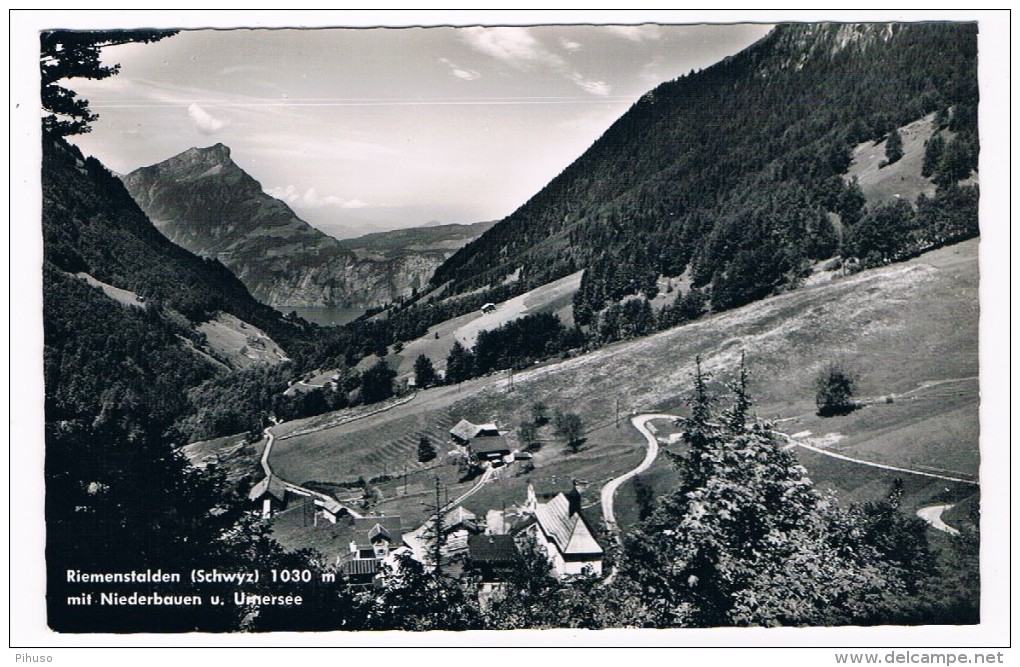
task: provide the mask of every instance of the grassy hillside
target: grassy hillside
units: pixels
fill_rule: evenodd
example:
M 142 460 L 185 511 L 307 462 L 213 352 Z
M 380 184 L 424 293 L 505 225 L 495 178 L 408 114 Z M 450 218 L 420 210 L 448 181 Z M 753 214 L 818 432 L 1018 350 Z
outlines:
M 886 159 L 886 140 L 862 142 L 853 148 L 851 164 L 845 177 L 848 181 L 856 178 L 867 202 L 887 202 L 901 199 L 913 203 L 921 193 L 933 196 L 937 187 L 930 179 L 921 176 L 926 142 L 932 135 L 934 114 L 929 115 L 899 128 L 903 146 L 903 157 L 892 164 L 881 166 Z
M 501 479 L 465 502 L 475 512 L 520 500 L 529 480 L 543 493 L 565 488 L 573 477 L 588 481 L 593 489 L 636 464 L 643 456 L 643 438 L 626 423 L 614 427 L 617 400 L 622 413 L 682 410 L 682 398 L 689 390 L 696 355 L 717 381 L 730 380 L 743 351 L 752 374 L 751 387 L 759 415 L 776 420 L 790 434 L 808 430 L 820 438 L 830 433 L 837 449 L 848 456 L 906 467 L 924 466 L 973 474 L 979 462 L 977 396 L 978 354 L 977 243 L 976 239 L 932 252 L 910 261 L 820 283 L 637 340 L 616 344 L 583 356 L 538 366 L 515 374 L 513 392 L 508 392 L 504 375 L 481 378 L 460 385 L 426 390 L 407 405 L 332 429 L 278 441 L 270 458 L 273 466 L 285 479 L 342 482 L 400 471 L 413 453 L 405 440 L 426 431 L 435 435 L 454 419 L 497 420 L 512 428 L 528 417 L 534 401 L 580 414 L 590 432 L 583 450 L 571 455 L 545 426 L 533 473 Z M 831 361 L 842 361 L 861 373 L 859 393 L 867 397 L 901 396 L 891 403 L 879 402 L 847 416 L 822 420 L 815 416 L 813 381 L 821 369 Z M 875 499 L 885 494 L 893 475 L 815 454 L 797 452 L 817 483 L 847 499 Z M 384 498 L 375 509 L 422 516 L 421 497 L 404 497 L 402 481 L 379 485 Z M 920 479 L 908 480 L 908 504 L 915 505 L 944 492 L 947 484 Z M 673 474 L 660 465 L 647 472 L 658 492 L 667 487 Z M 279 426 L 280 435 L 299 429 L 299 423 Z M 450 485 L 451 498 L 470 484 Z M 423 472 L 419 489 L 426 489 L 432 478 Z M 633 513 L 623 507 L 623 521 L 632 521 Z M 621 504 L 633 493 L 624 486 Z M 594 489 L 587 500 L 597 501 Z

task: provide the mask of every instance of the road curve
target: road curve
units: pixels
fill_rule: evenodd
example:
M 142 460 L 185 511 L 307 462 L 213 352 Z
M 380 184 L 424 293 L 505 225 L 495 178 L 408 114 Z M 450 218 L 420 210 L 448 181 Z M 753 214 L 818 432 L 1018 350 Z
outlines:
M 266 437 L 267 441 L 261 460 L 261 464 L 264 472 L 267 478 L 273 477 L 273 473 L 269 464 L 269 457 L 275 440 L 275 436 L 271 431 L 271 427 L 266 427 L 263 432 Z M 310 496 L 324 500 L 330 500 L 335 502 L 335 498 L 326 494 L 320 492 L 305 488 L 299 485 L 288 482 L 277 476 L 288 490 L 299 495 L 306 496 Z M 349 506 L 341 504 L 353 518 L 362 518 L 362 515 Z
M 943 513 L 955 505 L 949 504 L 944 504 L 922 508 L 916 511 L 917 516 L 936 529 L 951 535 L 959 535 L 959 530 L 945 523 L 941 518 Z
M 601 493 L 601 503 L 605 522 L 611 527 L 615 526 L 615 515 L 613 506 L 615 493 L 621 485 L 633 477 L 648 469 L 656 459 L 659 449 L 656 437 L 646 427 L 647 422 L 654 419 L 676 419 L 676 415 L 662 414 L 643 414 L 631 417 L 631 423 L 645 437 L 648 447 L 645 458 L 637 467 L 626 473 L 611 480 L 603 486 Z
M 772 431 L 772 433 L 785 440 L 792 446 L 800 447 L 822 455 L 841 460 L 878 469 L 915 475 L 976 486 L 981 486 L 978 481 L 955 476 L 951 476 L 902 467 L 889 465 L 851 457 L 841 454 L 813 445 L 808 441 L 798 439 L 779 431 Z

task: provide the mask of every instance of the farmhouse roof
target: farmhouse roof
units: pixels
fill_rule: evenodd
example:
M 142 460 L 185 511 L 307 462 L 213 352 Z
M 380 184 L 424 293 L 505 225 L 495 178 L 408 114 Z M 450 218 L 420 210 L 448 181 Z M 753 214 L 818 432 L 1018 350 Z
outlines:
M 474 437 L 477 431 L 477 427 L 469 421 L 463 419 L 450 430 L 451 435 L 461 440 L 467 441 Z
M 314 501 L 316 505 L 335 515 L 346 510 L 346 508 L 333 498 L 321 498 Z
M 476 454 L 482 455 L 500 453 L 509 453 L 511 449 L 510 443 L 505 436 L 488 436 L 486 437 L 481 437 L 471 440 L 469 446 L 472 451 Z
M 401 518 L 397 516 L 368 516 L 370 517 L 355 518 L 353 526 L 357 542 L 359 547 L 369 548 L 376 539 L 384 539 L 394 542 L 398 541 L 395 536 L 401 536 Z
M 475 535 L 468 538 L 468 547 L 471 560 L 477 562 L 493 564 L 505 564 L 512 563 L 518 555 L 516 544 L 512 536 L 508 535 Z
M 481 437 L 495 437 L 499 435 L 498 427 L 493 423 L 475 424 L 465 419 L 461 419 L 450 431 L 451 435 L 463 441 L 468 441 L 474 438 Z
M 284 501 L 287 490 L 286 485 L 277 477 L 270 475 L 258 482 L 249 492 L 249 500 L 255 501 L 266 495 L 273 497 L 280 501 Z
M 601 555 L 604 551 L 595 540 L 580 512 L 571 512 L 570 501 L 565 493 L 560 493 L 547 503 L 536 505 L 535 517 L 541 530 L 556 546 L 562 555 Z
M 443 520 L 444 530 L 451 530 L 462 525 L 470 530 L 477 530 L 477 516 L 473 513 L 467 510 L 463 506 L 459 506 L 446 514 Z

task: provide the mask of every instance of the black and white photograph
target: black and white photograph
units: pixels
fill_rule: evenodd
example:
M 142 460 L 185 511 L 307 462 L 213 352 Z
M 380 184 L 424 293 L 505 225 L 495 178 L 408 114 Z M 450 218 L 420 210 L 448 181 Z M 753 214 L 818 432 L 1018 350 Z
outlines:
M 37 203 L 13 219 L 39 248 L 12 262 L 11 298 L 29 300 L 10 320 L 30 319 L 24 351 L 29 412 L 12 411 L 11 474 L 36 490 L 20 496 L 33 514 L 34 646 L 190 641 L 289 633 L 288 645 L 343 635 L 358 644 L 393 636 L 408 644 L 574 645 L 644 636 L 647 645 L 798 645 L 797 628 L 806 646 L 1009 645 L 1007 634 L 967 634 L 1008 623 L 1009 444 L 1008 411 L 1008 266 L 989 267 L 989 245 L 1009 245 L 1008 164 L 989 164 L 987 152 L 1010 135 L 988 119 L 986 25 L 995 15 L 845 17 L 608 13 L 602 16 L 468 12 L 372 21 L 353 13 L 198 13 L 33 14 L 32 98 L 13 99 L 31 121 L 23 166 L 36 184 L 11 187 Z

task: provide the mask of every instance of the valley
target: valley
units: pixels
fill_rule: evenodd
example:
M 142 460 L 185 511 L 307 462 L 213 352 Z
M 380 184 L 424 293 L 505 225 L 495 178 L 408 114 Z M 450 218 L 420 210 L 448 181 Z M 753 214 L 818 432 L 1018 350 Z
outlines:
M 505 373 L 418 392 L 409 402 L 367 418 L 321 429 L 337 416 L 327 415 L 273 427 L 278 439 L 269 462 L 282 478 L 299 483 L 343 484 L 388 476 L 394 479 L 376 484 L 382 497 L 370 505 L 374 512 L 424 519 L 427 509 L 420 504 L 438 473 L 454 498 L 473 484 L 458 481 L 455 466 L 417 463 L 414 450 L 422 435 L 439 444 L 447 442 L 446 432 L 461 417 L 477 422 L 492 420 L 511 430 L 528 419 L 533 402 L 578 412 L 585 424 L 587 442 L 576 455 L 546 429 L 529 473 L 517 467 L 471 496 L 463 505 L 475 513 L 521 501 L 528 482 L 540 493 L 553 493 L 574 478 L 591 484 L 590 503 L 598 503 L 596 488 L 633 467 L 644 457 L 643 438 L 629 424 L 629 415 L 656 410 L 682 415 L 696 356 L 718 384 L 732 377 L 742 352 L 746 355 L 756 412 L 795 438 L 806 433 L 823 447 L 849 457 L 921 471 L 939 471 L 975 480 L 979 467 L 977 403 L 977 240 L 937 250 L 905 263 L 830 280 L 641 339 L 617 344 L 567 360 L 546 362 L 513 374 L 512 392 Z M 903 476 L 907 489 L 905 507 L 914 509 L 945 495 L 972 495 L 973 487 L 859 466 L 800 448 L 796 453 L 819 489 L 832 491 L 845 503 L 884 498 L 894 478 Z M 860 395 L 871 397 L 868 406 L 843 417 L 820 418 L 814 414 L 813 379 L 823 365 L 838 358 L 861 372 Z M 661 456 L 645 475 L 658 493 L 665 492 L 677 478 Z M 625 483 L 620 492 L 619 522 L 624 526 L 634 523 L 632 492 Z M 295 548 L 316 541 L 315 530 L 286 532 L 285 543 Z
M 498 193 L 499 177 L 462 158 L 478 143 L 472 98 L 325 98 L 343 88 L 320 82 L 264 105 L 267 117 L 308 116 L 299 133 L 251 130 L 254 106 L 187 107 L 195 127 L 158 145 L 177 155 L 119 176 L 66 138 L 86 133 L 99 116 L 61 82 L 72 73 L 102 81 L 120 70 L 98 65 L 101 48 L 221 38 L 204 30 L 43 34 L 43 370 L 45 383 L 48 614 L 52 630 L 125 632 L 977 624 L 981 619 L 979 552 L 983 464 L 976 24 L 963 23 L 777 25 L 746 49 L 674 79 L 658 79 L 557 174 L 497 221 L 491 213 L 462 215 Z M 147 615 L 63 603 L 78 596 L 62 572 L 249 568 L 306 573 L 303 610 L 212 606 L 192 617 L 161 608 Z M 448 211 L 473 225 L 432 224 L 338 240 L 303 221 L 364 218 L 394 222 L 411 211 Z M 425 32 L 439 43 L 494 56 L 478 39 L 536 38 L 529 27 Z M 503 91 L 492 70 L 435 58 L 445 83 Z M 535 99 L 555 99 L 557 112 L 575 103 L 559 95 L 485 106 L 497 133 L 520 131 L 504 112 L 531 118 Z M 589 102 L 612 88 L 552 61 L 562 86 Z M 362 171 L 380 162 L 406 178 L 378 191 Z M 303 47 L 298 34 L 253 31 L 246 37 Z M 247 71 L 215 66 L 249 95 L 257 83 Z M 591 51 L 565 38 L 544 43 L 582 61 Z M 279 582 L 252 581 L 251 600 L 276 599 Z M 616 31 L 559 26 L 637 49 Z M 308 33 L 335 46 L 355 35 L 342 29 Z M 424 119 L 439 110 L 458 131 Z M 398 132 L 382 121 L 407 115 Z

